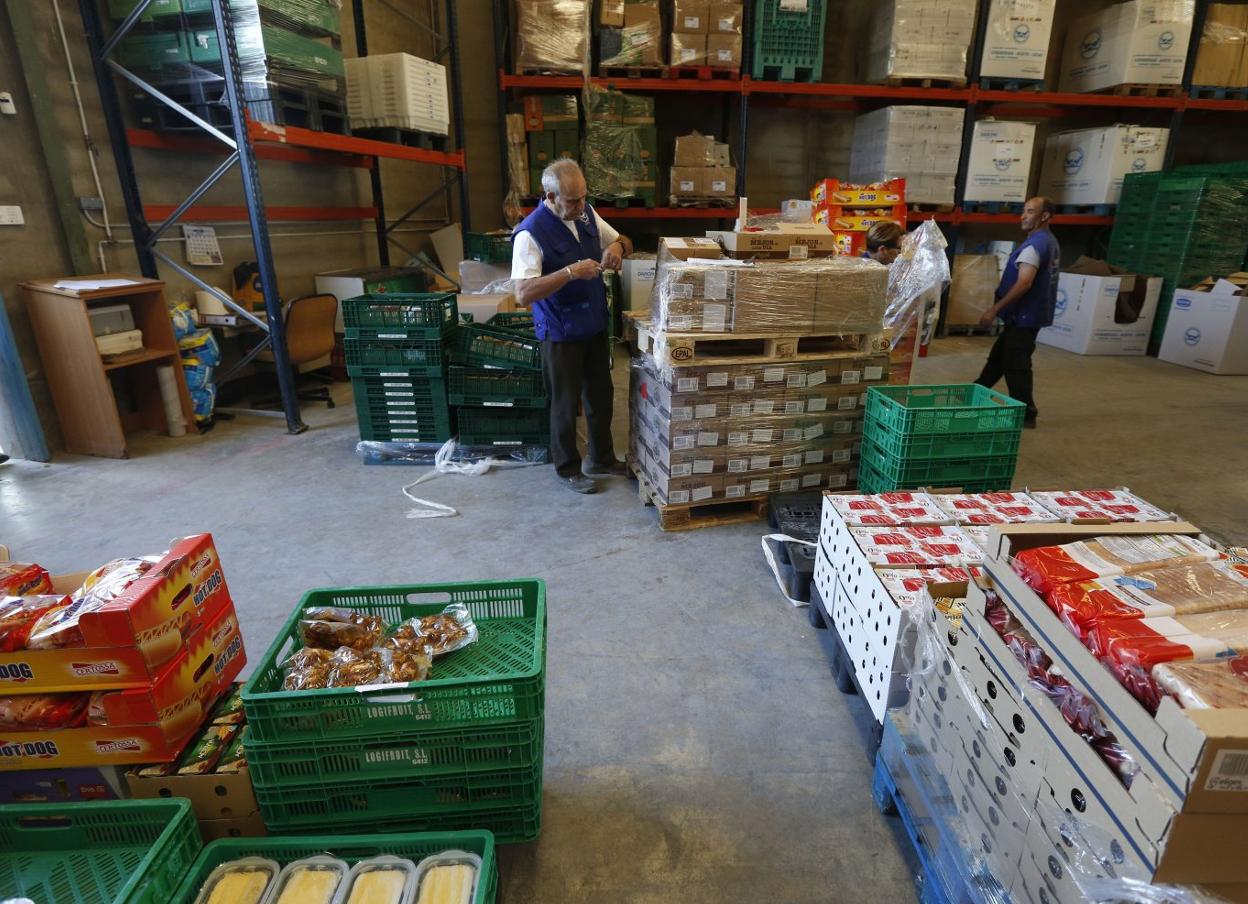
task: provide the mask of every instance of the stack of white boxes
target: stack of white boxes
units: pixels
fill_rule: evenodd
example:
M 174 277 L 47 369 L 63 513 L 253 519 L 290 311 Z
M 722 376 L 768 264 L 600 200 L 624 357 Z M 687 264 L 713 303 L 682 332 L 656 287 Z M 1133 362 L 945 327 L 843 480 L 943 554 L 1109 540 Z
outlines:
M 392 53 L 345 60 L 346 70 L 348 116 L 353 127 L 360 128 L 388 127 L 444 135 L 449 133 L 449 109 L 445 66 L 404 53 Z
M 975 122 L 968 166 L 964 200 L 972 202 L 1001 202 L 1024 203 L 1028 196 L 1035 130 L 1033 123 L 985 119 Z
M 1056 4 L 1055 0 L 993 0 L 989 12 L 980 72 L 981 77 L 1014 80 L 1042 80 L 1045 75 Z
M 1181 85 L 1193 21 L 1195 0 L 1132 0 L 1075 20 L 1068 28 L 1062 60 L 1060 90 L 1066 92 L 1094 92 L 1124 84 Z
M 851 151 L 850 180 L 857 183 L 877 182 L 899 177 L 906 179 L 906 201 L 914 203 L 953 204 L 965 111 L 960 108 L 925 106 L 889 106 L 862 115 L 856 118 Z
M 872 22 L 869 47 L 867 81 L 874 82 L 911 78 L 964 82 L 966 77 L 967 53 L 973 37 L 977 3 L 972 0 L 887 0 L 876 7 Z
M 1055 133 L 1047 139 L 1042 165 L 1039 192 L 1058 204 L 1088 205 L 1117 204 L 1121 195 L 1123 179 L 1126 174 L 1159 171 L 1163 168 L 1169 134 L 1166 128 L 1116 124 L 1111 126 Z

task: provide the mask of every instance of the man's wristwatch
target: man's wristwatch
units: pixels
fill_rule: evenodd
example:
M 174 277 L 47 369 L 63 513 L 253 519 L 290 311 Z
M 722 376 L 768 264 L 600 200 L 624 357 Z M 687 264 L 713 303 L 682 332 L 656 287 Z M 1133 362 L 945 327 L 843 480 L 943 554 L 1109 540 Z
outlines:
M 574 280 L 574 276 L 569 266 L 565 266 L 564 271 L 567 276 L 569 282 Z

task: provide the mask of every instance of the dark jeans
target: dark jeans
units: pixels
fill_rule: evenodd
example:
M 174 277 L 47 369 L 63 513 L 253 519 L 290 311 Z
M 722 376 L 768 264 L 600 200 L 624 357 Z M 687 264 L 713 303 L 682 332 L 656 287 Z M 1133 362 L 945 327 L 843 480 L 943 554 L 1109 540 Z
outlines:
M 1006 325 L 996 340 L 981 373 L 975 382 L 990 389 L 1004 376 L 1010 397 L 1026 405 L 1026 416 L 1028 420 L 1034 419 L 1037 414 L 1033 393 L 1032 357 L 1039 329 Z
M 546 340 L 542 342 L 543 364 L 550 400 L 550 453 L 557 472 L 561 477 L 570 477 L 581 472 L 581 459 L 577 445 L 576 424 L 579 407 L 583 406 L 587 423 L 588 451 L 591 462 L 595 464 L 610 464 L 615 462 L 611 428 L 613 413 L 613 387 L 609 363 L 610 351 L 604 333 L 586 339 L 558 342 Z

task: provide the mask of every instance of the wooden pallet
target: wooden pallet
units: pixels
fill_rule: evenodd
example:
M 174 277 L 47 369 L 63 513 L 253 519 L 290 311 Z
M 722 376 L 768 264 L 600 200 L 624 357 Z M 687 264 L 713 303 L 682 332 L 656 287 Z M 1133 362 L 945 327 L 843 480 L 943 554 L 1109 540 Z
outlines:
M 636 196 L 618 197 L 599 197 L 591 196 L 589 200 L 593 207 L 600 209 L 650 208 L 655 205 L 652 200 Z
M 658 524 L 662 531 L 679 531 L 766 520 L 768 512 L 769 499 L 766 495 L 741 499 L 725 500 L 711 500 L 696 504 L 670 505 L 662 502 L 644 474 L 630 463 L 629 467 L 638 483 L 638 495 L 643 505 L 654 507 L 658 514 Z
M 959 89 L 966 87 L 966 80 L 934 77 L 892 77 L 884 80 L 883 85 L 890 87 L 941 88 Z
M 411 147 L 444 152 L 448 149 L 449 140 L 448 136 L 395 127 L 352 128 L 351 134 L 355 137 L 398 144 Z
M 599 65 L 599 71 L 600 77 L 607 78 L 637 79 L 644 78 L 665 78 L 668 74 L 668 67 L 660 65 L 650 66 L 613 66 Z
M 940 203 L 942 204 L 918 202 L 910 202 L 907 206 L 910 213 L 949 213 L 953 211 L 955 205 Z
M 1127 83 L 1106 88 L 1092 93 L 1105 94 L 1123 97 L 1179 97 L 1183 90 L 1181 85 L 1158 85 Z
M 670 66 L 667 73 L 669 78 L 674 79 L 719 80 L 737 80 L 740 76 L 739 68 L 725 68 L 706 66 Z
M 1191 97 L 1197 99 L 1238 100 L 1244 101 L 1248 99 L 1248 87 L 1204 86 L 1193 85 L 1189 92 Z
M 672 196 L 669 199 L 670 206 L 678 208 L 698 208 L 703 209 L 720 208 L 731 211 L 737 207 L 737 198 L 692 198 Z
M 1024 91 L 1044 91 L 1044 84 L 1042 79 L 1032 79 L 997 77 L 980 77 L 980 87 L 985 90 Z
M 634 321 L 639 352 L 653 355 L 661 366 L 691 366 L 709 364 L 743 364 L 777 362 L 791 362 L 860 356 L 886 353 L 889 349 L 889 340 L 886 332 L 829 333 L 781 336 L 759 333 L 686 333 L 662 332 L 655 329 L 649 321 Z

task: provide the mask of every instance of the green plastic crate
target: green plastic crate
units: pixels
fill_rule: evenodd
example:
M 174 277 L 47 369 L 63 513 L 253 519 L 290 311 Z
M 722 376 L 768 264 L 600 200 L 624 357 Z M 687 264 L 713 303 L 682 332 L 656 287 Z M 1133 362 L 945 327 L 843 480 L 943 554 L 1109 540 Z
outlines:
M 548 411 L 541 409 L 497 409 L 464 407 L 457 409 L 457 434 L 460 443 L 466 445 L 522 446 L 527 445 L 540 446 L 549 445 L 550 429 L 550 417 Z
M 459 317 L 455 293 L 393 293 L 364 295 L 341 300 L 343 322 L 349 336 L 355 338 L 404 338 L 435 339 L 449 337 L 455 330 Z
M 26 896 L 38 902 L 61 904 L 166 904 L 203 846 L 196 819 L 187 799 L 0 805 L 0 896 Z
M 470 816 L 471 828 L 489 831 L 494 835 L 496 844 L 515 844 L 531 842 L 539 836 L 541 824 L 541 802 L 521 807 L 473 811 Z M 359 829 L 369 837 L 379 833 L 440 832 L 462 830 L 466 820 L 465 814 L 439 814 L 411 815 L 395 819 L 375 819 L 362 826 L 351 826 L 349 832 Z M 266 827 L 271 835 L 313 835 L 318 834 L 296 826 L 287 827 L 278 822 L 266 821 Z
M 218 865 L 244 857 L 254 856 L 273 860 L 283 865 L 293 861 L 320 854 L 329 853 L 352 864 L 378 855 L 389 854 L 417 861 L 447 850 L 460 850 L 479 855 L 482 859 L 481 872 L 471 904 L 493 904 L 496 900 L 498 878 L 494 836 L 487 830 L 456 832 L 389 834 L 371 834 L 365 837 L 336 835 L 291 837 L 232 838 L 213 841 L 204 847 L 169 904 L 192 904 L 204 882 Z
M 864 419 L 863 444 L 873 443 L 889 456 L 899 460 L 924 459 L 942 459 L 1010 455 L 1017 456 L 1021 443 L 1022 429 L 975 433 L 926 434 L 908 435 L 889 430 L 869 413 Z
M 442 377 L 447 361 L 446 346 L 442 339 L 400 339 L 356 338 L 346 337 L 344 341 L 344 352 L 349 376 L 355 377 L 418 375 Z
M 153 0 L 146 8 L 139 21 L 145 22 L 179 16 L 184 10 L 183 0 Z M 108 12 L 110 17 L 115 20 L 124 20 L 130 13 L 139 4 L 140 0 L 108 0 Z
M 129 34 L 119 42 L 116 52 L 116 61 L 124 67 L 135 68 L 153 67 L 173 63 L 185 63 L 190 61 L 191 55 L 187 40 L 187 34 L 181 31 L 168 31 L 145 34 Z
M 519 370 L 513 371 L 452 365 L 448 370 L 448 400 L 452 405 L 482 407 L 521 408 L 546 408 L 549 402 L 543 374 L 539 371 Z
M 512 258 L 512 234 L 508 232 L 476 233 L 465 233 L 465 254 L 467 258 L 483 262 L 498 263 L 509 263 Z
M 919 480 L 906 482 L 892 479 L 886 476 L 878 470 L 870 459 L 864 456 L 859 465 L 857 488 L 859 492 L 869 494 L 905 490 L 915 490 L 935 486 L 930 482 Z M 964 479 L 957 481 L 955 485 L 968 493 L 1002 491 L 1010 489 L 1011 477 L 1004 480 L 1000 478 Z
M 992 489 L 1009 489 L 1017 464 L 1017 454 L 945 459 L 898 459 L 886 454 L 881 447 L 864 439 L 861 467 L 868 467 L 881 479 L 895 489 L 918 487 L 947 487 L 990 484 Z
M 975 384 L 872 386 L 867 391 L 866 416 L 873 418 L 885 429 L 902 436 L 933 434 L 961 434 L 1021 430 L 1026 408 L 1024 404 L 995 391 Z
M 260 661 L 242 693 L 251 740 L 262 743 L 289 743 L 303 739 L 342 739 L 386 733 L 477 727 L 540 718 L 544 711 L 546 644 L 546 595 L 544 582 L 536 578 L 477 582 L 322 589 L 306 593 Z M 466 604 L 481 635 L 476 643 L 436 661 L 432 679 L 405 687 L 360 694 L 354 688 L 284 691 L 281 664 L 299 645 L 297 623 L 305 607 L 330 605 L 381 616 L 389 623 L 440 612 L 450 601 Z
M 757 79 L 815 82 L 822 78 L 823 42 L 827 10 L 826 0 L 809 0 L 803 11 L 782 9 L 781 0 L 760 0 L 755 9 L 752 76 Z
M 516 312 L 500 312 L 491 316 L 486 324 L 490 325 L 523 332 L 527 335 L 537 336 L 534 315 L 528 311 L 518 311 Z
M 366 830 L 376 820 L 404 820 L 428 816 L 458 817 L 462 828 L 474 827 L 473 813 L 478 810 L 527 807 L 540 802 L 543 763 L 539 761 L 524 768 L 495 772 L 428 777 L 415 773 L 406 778 L 381 781 L 359 780 L 272 786 L 256 783 L 254 789 L 260 812 L 266 824 L 280 825 L 296 832 L 338 830 L 353 826 Z
M 371 440 L 408 439 L 415 441 L 446 441 L 453 433 L 453 425 L 444 382 L 439 379 L 405 377 L 399 378 L 363 377 L 352 379 L 353 396 L 362 438 Z
M 460 326 L 456 334 L 456 363 L 484 367 L 536 370 L 541 370 L 541 344 L 534 335 L 506 328 L 472 323 Z

